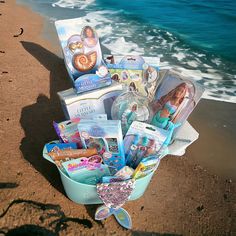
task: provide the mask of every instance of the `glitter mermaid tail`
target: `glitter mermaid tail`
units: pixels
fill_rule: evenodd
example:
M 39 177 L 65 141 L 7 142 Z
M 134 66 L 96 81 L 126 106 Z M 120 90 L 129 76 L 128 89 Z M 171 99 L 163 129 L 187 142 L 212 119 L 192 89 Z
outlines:
M 112 215 L 114 215 L 118 223 L 125 228 L 130 229 L 132 228 L 132 221 L 130 216 L 126 210 L 122 208 L 116 209 L 110 208 L 104 205 L 101 205 L 97 210 L 95 214 L 95 220 L 103 220 L 107 218 Z
M 97 184 L 97 192 L 99 196 L 104 203 L 105 205 L 99 207 L 96 212 L 95 215 L 95 219 L 98 220 L 103 220 L 107 218 L 112 215 L 114 215 L 119 224 L 128 229 L 132 228 L 132 223 L 131 218 L 128 213 L 127 211 L 122 208 L 121 208 L 129 198 L 134 188 L 134 180 L 129 180 L 125 181 L 109 183 L 105 183 Z

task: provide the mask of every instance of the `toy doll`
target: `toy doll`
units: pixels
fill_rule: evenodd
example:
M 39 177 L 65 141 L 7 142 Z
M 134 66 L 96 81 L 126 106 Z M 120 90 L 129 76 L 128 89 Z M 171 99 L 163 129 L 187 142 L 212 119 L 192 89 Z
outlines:
M 126 109 L 122 115 L 121 122 L 122 122 L 122 126 L 125 127 L 126 132 L 127 131 L 129 127 L 132 123 L 135 119 L 136 121 L 137 115 L 137 111 L 138 107 L 137 103 L 133 102 L 130 107 L 131 108 Z
M 181 83 L 167 94 L 163 96 L 157 101 L 155 101 L 152 105 L 153 110 L 155 114 L 153 118 L 151 123 L 157 127 L 166 129 L 168 125 L 169 121 L 175 122 L 179 113 L 186 103 L 186 95 L 188 92 L 188 88 L 186 83 Z

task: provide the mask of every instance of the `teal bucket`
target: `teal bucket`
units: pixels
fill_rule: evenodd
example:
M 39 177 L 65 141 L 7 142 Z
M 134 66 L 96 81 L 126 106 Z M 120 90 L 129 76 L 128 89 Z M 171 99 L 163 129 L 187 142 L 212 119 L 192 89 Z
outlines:
M 70 199 L 76 203 L 81 204 L 101 204 L 102 202 L 99 197 L 97 193 L 96 185 L 90 185 L 77 182 L 68 177 L 65 173 L 58 168 L 63 186 L 67 195 Z M 154 171 L 142 178 L 136 180 L 135 183 L 135 187 L 129 199 L 130 200 L 135 200 L 141 197 L 144 193 L 154 173 Z M 43 152 L 43 157 L 49 161 L 53 163 L 54 163 L 51 159 L 47 154 L 47 150 L 45 145 L 44 147 Z M 52 141 L 55 142 L 59 142 L 57 141 Z

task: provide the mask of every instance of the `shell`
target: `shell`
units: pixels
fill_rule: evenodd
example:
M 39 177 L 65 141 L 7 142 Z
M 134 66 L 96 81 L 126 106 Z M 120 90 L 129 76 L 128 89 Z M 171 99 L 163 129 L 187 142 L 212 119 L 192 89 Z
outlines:
M 90 70 L 95 66 L 97 59 L 97 54 L 96 52 L 92 52 L 92 53 L 85 54 L 81 53 L 79 54 L 75 54 L 73 58 L 73 65 L 78 71 L 85 72 Z
M 70 43 L 68 47 L 69 47 L 70 51 L 75 52 L 76 49 L 82 49 L 83 48 L 83 44 L 80 42 L 76 42 L 74 43 Z
M 83 43 L 80 35 L 76 34 L 74 35 L 72 35 L 67 41 L 67 46 L 69 49 L 71 53 L 73 53 L 72 55 L 77 52 L 78 53 L 83 53 L 84 51 L 83 52 L 84 48 Z

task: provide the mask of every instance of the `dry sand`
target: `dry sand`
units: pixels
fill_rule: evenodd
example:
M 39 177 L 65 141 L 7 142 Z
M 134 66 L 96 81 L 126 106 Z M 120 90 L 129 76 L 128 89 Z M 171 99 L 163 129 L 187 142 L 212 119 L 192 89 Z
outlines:
M 133 230 L 125 230 L 111 217 L 102 222 L 96 222 L 93 217 L 97 206 L 87 206 L 76 204 L 69 200 L 65 194 L 56 168 L 42 158 L 41 154 L 44 143 L 56 138 L 52 125 L 52 120 L 63 121 L 63 115 L 56 92 L 70 87 L 63 61 L 53 53 L 52 45 L 40 37 L 43 23 L 41 17 L 35 14 L 28 9 L 16 5 L 14 1 L 0 1 L 0 22 L 1 27 L 0 42 L 0 64 L 1 112 L 0 116 L 1 130 L 0 165 L 1 169 L 0 176 L 0 234 L 13 235 L 236 235 L 235 215 L 235 183 L 231 179 L 215 175 L 214 171 L 203 168 L 190 158 L 191 152 L 196 158 L 198 150 L 212 150 L 206 145 L 211 144 L 209 137 L 210 133 L 204 135 L 204 142 L 201 138 L 202 129 L 198 119 L 190 118 L 200 131 L 200 139 L 188 149 L 187 155 L 180 158 L 172 157 L 165 158 L 162 162 L 152 181 L 143 197 L 138 200 L 126 203 L 125 207 L 131 215 L 133 222 Z M 206 114 L 200 110 L 214 107 L 215 102 L 203 102 L 194 113 Z M 217 108 L 224 112 L 224 103 L 217 104 Z M 21 26 L 24 30 L 23 34 L 18 37 L 13 36 L 19 33 Z M 218 145 L 215 150 L 222 150 Z

